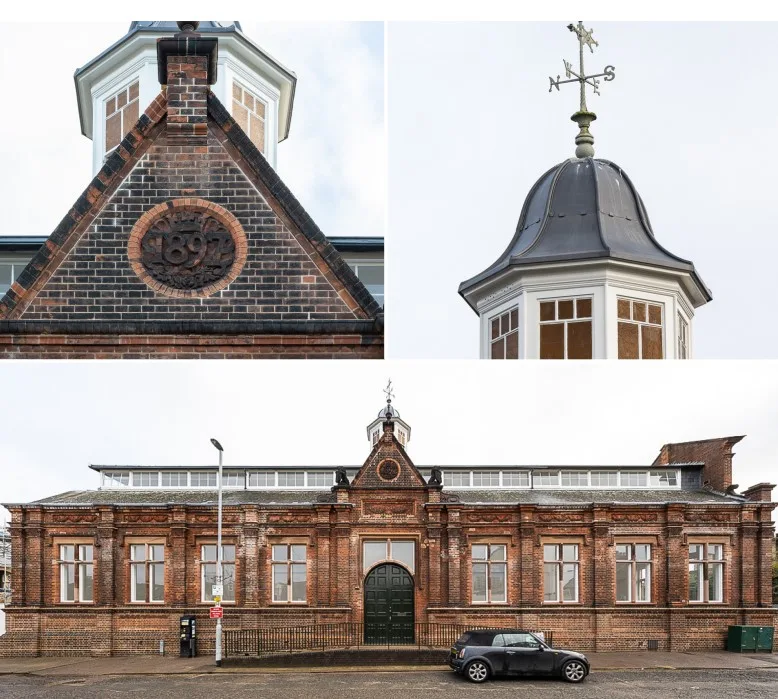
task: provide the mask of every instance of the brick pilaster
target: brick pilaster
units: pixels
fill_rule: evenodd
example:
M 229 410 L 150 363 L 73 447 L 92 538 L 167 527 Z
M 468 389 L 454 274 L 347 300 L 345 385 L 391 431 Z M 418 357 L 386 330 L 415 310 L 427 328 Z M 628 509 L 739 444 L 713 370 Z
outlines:
M 116 531 L 113 507 L 101 508 L 99 515 L 99 522 L 96 529 L 95 556 L 96 560 L 95 573 L 95 603 L 106 606 L 112 606 L 116 603 L 115 566 Z
M 467 587 L 462 575 L 462 532 L 459 510 L 449 510 L 448 535 L 448 543 L 449 585 L 448 602 L 450 606 L 457 606 L 465 603 L 462 590 Z

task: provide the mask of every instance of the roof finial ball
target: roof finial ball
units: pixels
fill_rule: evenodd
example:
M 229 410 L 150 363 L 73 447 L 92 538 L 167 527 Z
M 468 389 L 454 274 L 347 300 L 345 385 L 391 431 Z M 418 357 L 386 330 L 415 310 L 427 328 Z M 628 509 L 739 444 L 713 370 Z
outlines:
M 176 23 L 178 27 L 181 32 L 190 33 L 196 32 L 199 26 L 200 21 L 178 21 Z
M 600 82 L 596 79 L 603 76 L 605 81 L 612 81 L 615 77 L 615 68 L 609 65 L 605 67 L 603 73 L 590 75 L 586 75 L 584 69 L 584 45 L 588 46 L 592 54 L 595 47 L 599 45 L 597 41 L 592 38 L 593 30 L 584 28 L 583 22 L 579 21 L 577 25 L 569 24 L 567 28 L 577 36 L 579 44 L 579 71 L 575 72 L 571 63 L 563 60 L 567 80 L 562 80 L 559 74 L 556 79 L 549 78 L 550 82 L 549 93 L 555 87 L 558 91 L 560 84 L 576 82 L 580 84 L 580 110 L 570 117 L 580 128 L 575 140 L 576 145 L 575 156 L 579 158 L 594 157 L 594 138 L 589 131 L 590 123 L 596 119 L 596 115 L 587 109 L 585 89 L 587 85 L 593 89 L 594 94 L 600 95 L 599 88 Z

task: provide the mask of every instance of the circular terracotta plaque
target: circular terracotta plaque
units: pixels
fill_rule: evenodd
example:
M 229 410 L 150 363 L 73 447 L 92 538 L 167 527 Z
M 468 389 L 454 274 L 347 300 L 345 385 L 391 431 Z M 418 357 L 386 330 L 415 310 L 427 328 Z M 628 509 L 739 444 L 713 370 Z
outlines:
M 392 460 L 385 460 L 378 466 L 378 474 L 380 478 L 386 481 L 394 481 L 399 475 L 400 470 L 398 464 Z
M 129 260 L 136 274 L 153 289 L 164 294 L 178 297 L 208 296 L 224 288 L 237 277 L 245 264 L 247 247 L 245 234 L 236 218 L 222 207 L 200 199 L 183 199 L 157 205 L 141 216 L 131 232 L 128 248 Z

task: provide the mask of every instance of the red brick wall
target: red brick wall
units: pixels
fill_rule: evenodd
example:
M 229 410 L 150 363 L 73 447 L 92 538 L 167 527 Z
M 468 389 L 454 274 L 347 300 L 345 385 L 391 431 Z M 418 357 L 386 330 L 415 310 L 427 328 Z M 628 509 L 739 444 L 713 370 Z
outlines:
M 713 488 L 720 491 L 725 491 L 732 483 L 732 459 L 734 455 L 732 449 L 734 445 L 741 441 L 743 437 L 721 438 L 680 443 L 672 443 L 663 445 L 654 463 L 656 465 L 666 465 L 674 463 L 688 463 L 701 462 L 705 464 L 702 477 L 703 483 L 707 482 Z
M 237 605 L 227 605 L 224 628 L 233 629 L 363 620 L 361 544 L 365 538 L 403 538 L 417 541 L 415 581 L 416 621 L 513 625 L 554 632 L 554 644 L 586 650 L 644 650 L 648 640 L 657 640 L 661 650 L 722 649 L 728 624 L 778 625 L 778 615 L 770 605 L 769 588 L 773 550 L 772 505 L 753 502 L 736 508 L 694 505 L 544 507 L 519 505 L 479 507 L 445 501 L 445 492 L 421 488 L 402 490 L 342 489 L 349 503 L 290 508 L 249 505 L 225 507 L 224 540 L 237 546 Z M 215 507 L 177 505 L 157 507 L 100 506 L 97 510 L 12 507 L 13 603 L 7 610 L 8 633 L 0 639 L 0 655 L 72 654 L 99 655 L 158 652 L 159 639 L 165 640 L 168 653 L 177 653 L 178 617 L 192 612 L 198 615 L 201 653 L 213 650 L 213 622 L 206 619 L 209 602 L 200 602 L 200 545 L 216 538 Z M 95 540 L 95 604 L 73 605 L 59 603 L 56 537 L 89 537 Z M 725 542 L 725 604 L 690 606 L 687 601 L 687 543 L 696 536 Z M 132 537 L 161 537 L 166 546 L 166 599 L 163 605 L 130 604 L 128 548 Z M 615 543 L 640 539 L 653 543 L 652 603 L 646 605 L 620 605 L 615 602 Z M 474 542 L 505 542 L 508 554 L 508 602 L 504 605 L 471 605 L 470 549 Z M 308 601 L 306 605 L 273 604 L 271 593 L 270 546 L 282 542 L 306 543 L 308 558 Z M 577 542 L 580 547 L 579 603 L 543 604 L 543 543 L 551 540 Z

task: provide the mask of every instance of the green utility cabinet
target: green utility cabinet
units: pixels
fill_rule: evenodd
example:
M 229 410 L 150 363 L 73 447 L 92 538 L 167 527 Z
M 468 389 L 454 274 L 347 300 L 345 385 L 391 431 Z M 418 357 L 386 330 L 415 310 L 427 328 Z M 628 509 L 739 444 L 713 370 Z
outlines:
M 742 626 L 728 626 L 727 651 L 738 652 L 752 652 L 761 651 L 772 652 L 774 631 L 774 627 Z

